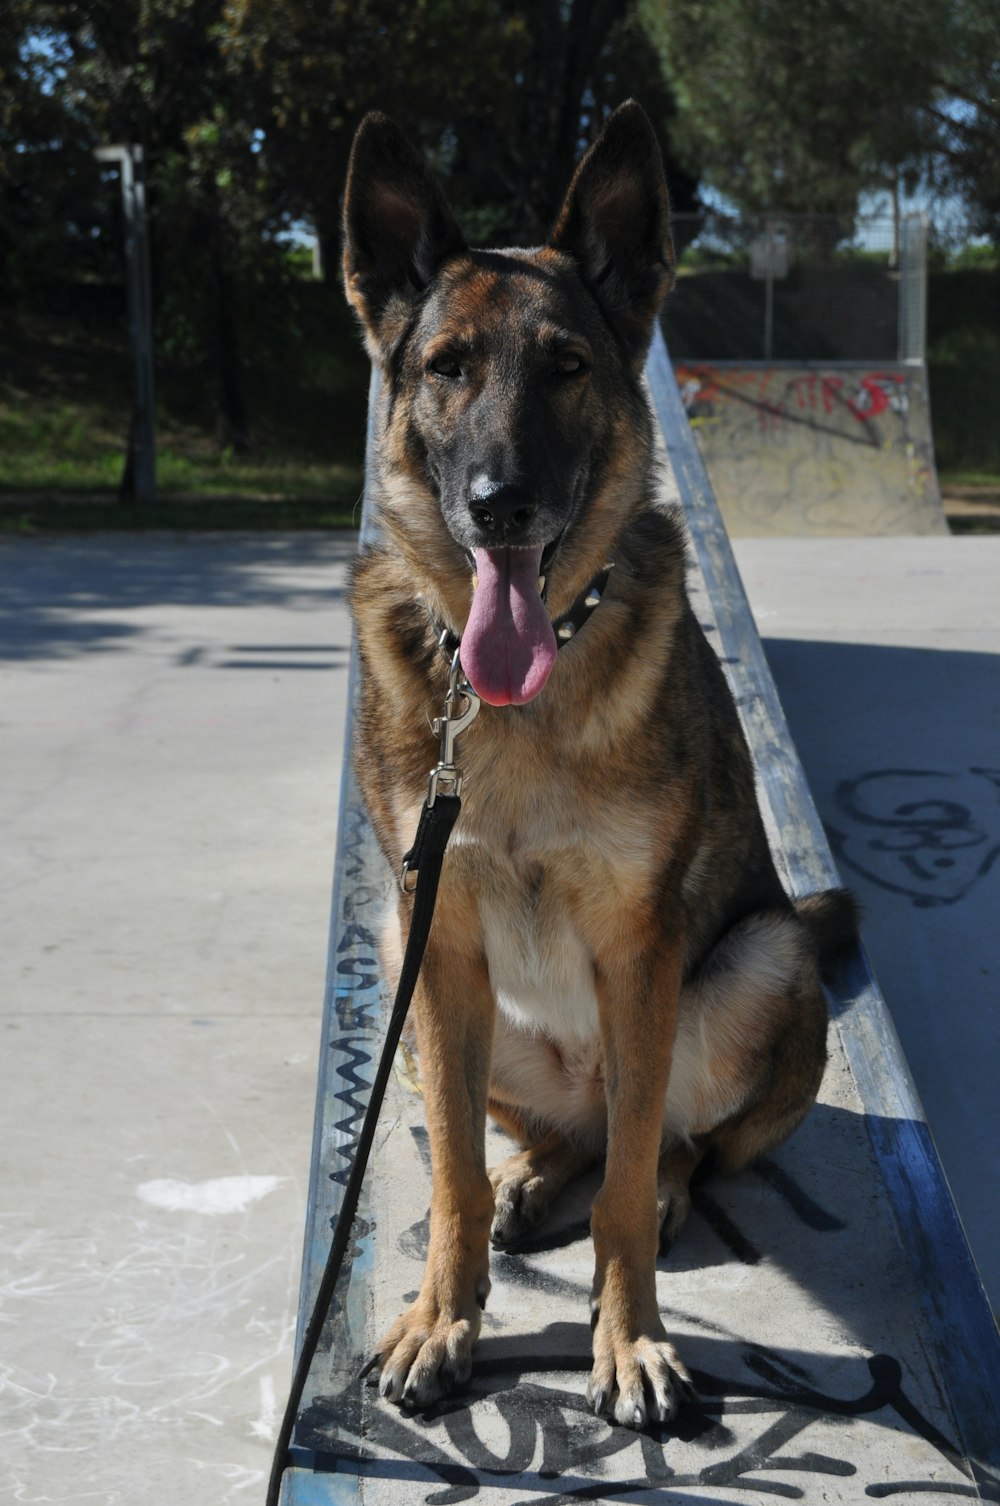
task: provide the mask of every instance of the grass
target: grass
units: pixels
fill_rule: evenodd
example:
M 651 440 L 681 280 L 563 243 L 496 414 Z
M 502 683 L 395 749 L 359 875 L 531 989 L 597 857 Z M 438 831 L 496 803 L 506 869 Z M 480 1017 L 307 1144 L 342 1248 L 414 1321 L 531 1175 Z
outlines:
M 308 345 L 286 340 L 279 359 L 273 353 L 246 367 L 244 382 L 253 443 L 244 454 L 218 447 L 210 385 L 205 370 L 163 360 L 157 362 L 157 500 L 143 508 L 118 498 L 128 434 L 130 383 L 122 289 L 82 284 L 58 288 L 47 304 L 0 313 L 0 532 L 29 533 L 114 529 L 337 528 L 357 526 L 362 488 L 367 366 L 335 292 L 310 283 L 302 291 L 313 307 L 295 310 L 313 337 Z
M 154 503 L 140 506 L 117 497 L 123 462 L 121 448 L 83 425 L 76 415 L 56 410 L 33 425 L 34 442 L 25 442 L 23 429 L 16 444 L 10 444 L 11 425 L 0 421 L 0 532 L 92 531 L 105 529 L 340 528 L 357 526 L 362 485 L 361 465 L 342 461 L 324 462 L 279 451 L 256 451 L 247 457 L 214 451 L 205 436 L 169 433 L 157 453 L 157 497 Z M 88 436 L 79 440 L 82 427 Z
M 363 471 L 359 461 L 319 459 L 278 446 L 258 447 L 244 456 L 220 449 L 209 436 L 191 427 L 164 425 L 157 444 L 157 501 L 144 507 L 117 498 L 123 467 L 123 438 L 117 427 L 83 402 L 60 403 L 56 398 L 14 401 L 0 387 L 0 532 L 90 531 L 104 529 L 327 528 L 356 527 Z
M 361 516 L 357 504 L 361 487 L 351 486 L 354 502 L 348 502 L 346 490 L 339 501 L 335 492 L 323 497 L 253 495 L 246 493 L 161 493 L 153 504 L 140 507 L 120 501 L 113 493 L 0 493 L 0 535 L 23 535 L 162 530 L 188 532 L 239 530 L 335 529 L 357 527 Z

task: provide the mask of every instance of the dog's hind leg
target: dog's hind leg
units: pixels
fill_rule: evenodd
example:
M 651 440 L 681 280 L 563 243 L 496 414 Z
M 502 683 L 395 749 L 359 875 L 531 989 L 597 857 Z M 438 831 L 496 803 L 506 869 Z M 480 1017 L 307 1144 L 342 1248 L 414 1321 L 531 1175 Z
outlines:
M 657 1171 L 657 1214 L 659 1225 L 659 1249 L 661 1254 L 667 1253 L 685 1223 L 691 1208 L 690 1181 L 710 1147 L 703 1136 L 694 1142 L 669 1144 L 661 1150 Z
M 605 1147 L 607 1118 L 599 1040 L 572 1050 L 563 1049 L 543 1035 L 528 1034 L 499 1012 L 497 1017 L 491 1065 L 489 1113 L 522 1149 L 489 1171 L 496 1202 L 490 1239 L 496 1246 L 508 1245 L 527 1234 L 543 1217 L 564 1187 L 597 1160 Z
M 825 1066 L 827 1017 L 812 937 L 800 920 L 788 913 L 762 912 L 738 924 L 723 938 L 684 991 L 664 1123 L 675 1142 L 683 1139 L 711 1155 L 713 1166 L 723 1172 L 738 1171 L 784 1140 L 800 1123 L 815 1100 Z
M 490 1114 L 516 1139 L 527 1146 L 488 1171 L 495 1197 L 495 1209 L 490 1238 L 495 1247 L 506 1247 L 524 1237 L 541 1221 L 558 1195 L 569 1182 L 586 1171 L 596 1158 L 595 1153 L 571 1142 L 556 1130 L 544 1134 L 533 1143 L 530 1127 L 517 1111 L 490 1100 Z

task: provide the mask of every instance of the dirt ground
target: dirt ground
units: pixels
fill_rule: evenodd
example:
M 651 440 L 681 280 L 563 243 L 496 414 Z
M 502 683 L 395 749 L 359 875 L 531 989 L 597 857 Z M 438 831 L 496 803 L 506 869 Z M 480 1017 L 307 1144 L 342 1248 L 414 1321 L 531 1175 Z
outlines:
M 1000 488 L 994 485 L 942 484 L 942 501 L 948 522 L 953 532 L 989 532 L 1000 531 Z

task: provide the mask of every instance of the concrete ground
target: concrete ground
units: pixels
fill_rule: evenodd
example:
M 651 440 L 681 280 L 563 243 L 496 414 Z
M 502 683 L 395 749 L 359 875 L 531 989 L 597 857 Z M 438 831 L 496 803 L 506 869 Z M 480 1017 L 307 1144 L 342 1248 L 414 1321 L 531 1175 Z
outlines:
M 309 1157 L 350 636 L 342 589 L 353 540 L 322 536 L 110 537 L 0 545 L 0 812 L 2 819 L 0 937 L 0 1322 L 0 1500 L 210 1506 L 260 1499 L 277 1415 L 288 1383 Z M 998 1040 L 996 945 L 1000 691 L 1000 539 L 740 540 L 736 551 L 821 814 L 836 831 L 844 871 L 866 902 L 866 935 L 996 1306 L 1000 1298 L 995 1150 L 1000 1117 L 993 1086 Z
M 863 901 L 863 936 L 899 1035 L 994 1311 L 1000 1310 L 1000 1184 L 996 1175 L 1000 1117 L 995 1082 L 1000 1053 L 1000 861 L 1000 535 L 944 538 L 737 539 L 733 546 L 792 733 L 843 878 Z
M 109 537 L 0 545 L 0 811 L 2 815 L 0 938 L 0 1324 L 0 1500 L 203 1506 L 260 1499 L 278 1410 L 288 1385 L 314 1102 L 350 633 L 343 591 L 354 539 L 315 536 Z

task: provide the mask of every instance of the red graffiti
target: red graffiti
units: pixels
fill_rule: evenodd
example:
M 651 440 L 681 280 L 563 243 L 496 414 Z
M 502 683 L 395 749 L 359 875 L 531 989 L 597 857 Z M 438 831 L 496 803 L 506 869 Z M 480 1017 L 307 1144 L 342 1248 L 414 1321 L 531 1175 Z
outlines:
M 891 405 L 893 393 L 888 384 L 893 383 L 901 384 L 905 379 L 898 373 L 873 373 L 861 379 L 860 388 L 853 396 L 848 398 L 848 406 L 854 417 L 861 422 L 865 422 L 880 415 Z

